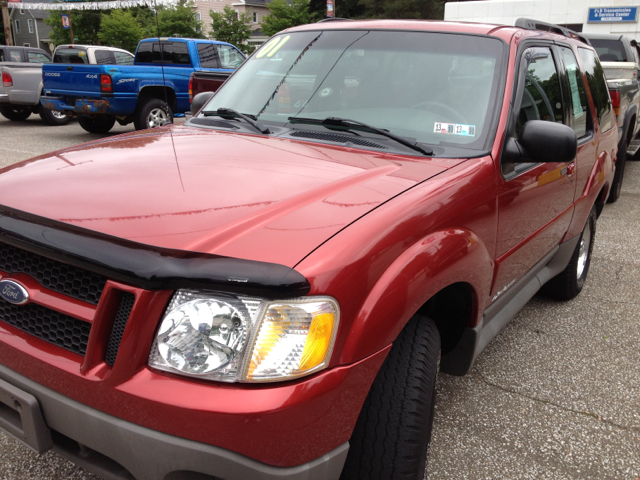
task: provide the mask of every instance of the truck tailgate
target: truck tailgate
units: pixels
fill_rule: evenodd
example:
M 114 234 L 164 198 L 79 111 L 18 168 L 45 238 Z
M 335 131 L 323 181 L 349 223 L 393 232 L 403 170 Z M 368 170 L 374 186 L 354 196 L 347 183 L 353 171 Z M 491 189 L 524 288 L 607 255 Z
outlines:
M 100 94 L 100 74 L 103 73 L 103 66 L 99 65 L 65 64 L 47 64 L 43 66 L 44 89 L 46 93 L 60 93 L 64 91 L 72 92 L 76 95 L 89 94 Z

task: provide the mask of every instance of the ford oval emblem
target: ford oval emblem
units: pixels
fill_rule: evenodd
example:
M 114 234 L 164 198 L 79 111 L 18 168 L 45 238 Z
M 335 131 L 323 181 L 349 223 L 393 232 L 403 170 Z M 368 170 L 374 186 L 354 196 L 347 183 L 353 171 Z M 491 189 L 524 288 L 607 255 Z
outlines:
M 29 295 L 27 291 L 23 286 L 16 282 L 12 280 L 0 280 L 0 298 L 1 298 L 13 304 L 21 305 L 27 303 L 29 299 Z

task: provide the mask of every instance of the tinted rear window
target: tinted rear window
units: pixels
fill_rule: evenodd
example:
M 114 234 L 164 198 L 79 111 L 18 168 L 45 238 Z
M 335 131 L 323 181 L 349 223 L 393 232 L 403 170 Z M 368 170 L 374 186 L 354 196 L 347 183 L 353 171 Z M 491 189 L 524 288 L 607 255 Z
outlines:
M 201 44 L 203 43 L 197 45 L 199 55 L 201 64 L 203 68 L 219 68 L 218 63 L 217 52 L 213 44 Z
M 115 63 L 115 61 L 110 51 L 103 49 L 99 49 L 94 52 L 94 53 L 97 65 L 98 64 L 111 64 Z
M 624 62 L 628 61 L 622 41 L 616 40 L 607 40 L 591 39 L 590 42 L 595 49 L 601 61 Z
M 140 45 L 136 54 L 136 63 L 158 63 L 182 65 L 189 65 L 191 64 L 186 42 L 164 42 L 158 43 L 152 42 L 148 42 Z M 161 57 L 160 46 L 162 44 L 163 54 Z
M 53 63 L 74 64 L 89 64 L 86 51 L 82 49 L 72 48 L 74 49 L 66 48 L 61 48 L 56 50 L 54 57 Z

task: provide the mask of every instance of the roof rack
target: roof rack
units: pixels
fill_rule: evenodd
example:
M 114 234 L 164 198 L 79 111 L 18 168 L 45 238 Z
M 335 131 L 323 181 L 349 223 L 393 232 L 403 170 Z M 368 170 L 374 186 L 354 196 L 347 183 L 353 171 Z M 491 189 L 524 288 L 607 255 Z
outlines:
M 328 17 L 323 19 L 322 19 L 315 23 L 329 22 L 334 21 L 352 21 L 352 19 L 336 17 Z
M 545 31 L 561 35 L 581 41 L 588 45 L 592 45 L 587 38 L 572 30 L 558 25 L 544 22 L 537 20 L 525 18 L 520 18 L 515 22 L 515 26 L 529 30 Z

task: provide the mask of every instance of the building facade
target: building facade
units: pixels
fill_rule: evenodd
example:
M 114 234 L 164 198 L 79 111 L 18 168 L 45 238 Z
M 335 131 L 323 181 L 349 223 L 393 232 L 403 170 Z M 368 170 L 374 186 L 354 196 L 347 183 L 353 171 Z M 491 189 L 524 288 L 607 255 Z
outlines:
M 445 4 L 445 21 L 462 21 L 514 25 L 517 19 L 523 17 L 564 26 L 577 31 L 588 33 L 611 34 L 621 34 L 640 41 L 640 31 L 638 20 L 640 13 L 640 0 L 482 0 L 484 1 L 449 2 Z
M 210 11 L 218 12 L 222 12 L 225 6 L 227 5 L 238 13 L 243 13 L 250 12 L 252 19 L 251 25 L 253 33 L 247 43 L 255 46 L 259 46 L 266 41 L 268 37 L 264 36 L 260 30 L 260 22 L 270 13 L 267 5 L 271 1 L 263 0 L 198 0 L 195 4 L 195 9 L 199 19 L 203 22 L 203 32 L 206 36 L 210 36 L 212 20 L 209 14 Z
M 26 46 L 40 48 L 50 53 L 50 38 L 51 28 L 44 23 L 44 19 L 49 18 L 49 12 L 42 10 L 24 10 L 16 8 L 10 8 L 9 13 L 11 24 L 13 40 L 14 44 L 18 46 Z M 48 0 L 21 0 L 25 3 L 43 3 Z

